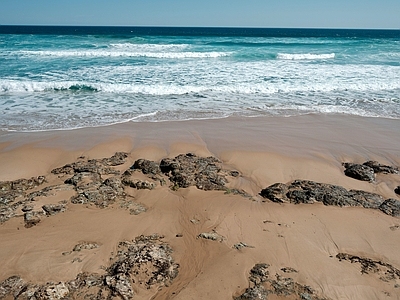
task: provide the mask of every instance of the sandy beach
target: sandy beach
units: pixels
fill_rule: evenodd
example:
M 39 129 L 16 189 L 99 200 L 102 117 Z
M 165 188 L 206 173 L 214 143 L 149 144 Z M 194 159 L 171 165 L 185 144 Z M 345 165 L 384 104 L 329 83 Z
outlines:
M 11 299 L 58 299 L 267 299 L 400 299 L 400 219 L 379 209 L 356 206 L 325 205 L 318 200 L 311 204 L 272 201 L 260 195 L 262 190 L 276 183 L 289 184 L 295 180 L 304 180 L 344 187 L 345 191 L 358 190 L 379 195 L 383 200 L 400 198 L 394 191 L 400 184 L 400 174 L 376 173 L 373 182 L 362 181 L 346 176 L 342 164 L 346 162 L 360 164 L 372 160 L 387 166 L 399 167 L 400 120 L 332 115 L 312 114 L 292 117 L 264 117 L 158 122 L 131 122 L 102 127 L 60 131 L 28 132 L 0 132 L 0 175 L 3 212 L 14 204 L 9 218 L 0 225 L 1 246 L 0 251 L 0 298 Z M 183 187 L 168 171 L 147 173 L 139 168 L 131 168 L 140 158 L 152 161 L 158 166 L 163 159 L 173 159 L 188 152 L 187 160 L 215 157 L 216 163 L 200 162 L 218 169 L 214 180 Z M 114 266 L 130 255 L 120 249 L 128 245 L 163 253 L 140 266 L 140 259 L 123 272 L 116 273 Z M 36 178 L 29 188 L 14 190 L 12 201 L 5 204 L 6 182 Z M 100 189 L 106 186 L 114 193 L 110 202 L 91 202 L 88 194 L 95 187 Z M 90 285 L 87 279 L 76 284 L 78 274 L 96 274 L 98 283 Z M 18 276 L 9 285 L 3 283 L 12 276 Z M 110 159 L 116 152 L 125 153 L 114 160 Z M 160 260 L 167 265 L 162 271 L 157 264 Z M 48 213 L 44 206 L 55 209 Z M 38 298 L 29 298 L 29 291 Z M 68 164 L 68 168 L 56 170 Z

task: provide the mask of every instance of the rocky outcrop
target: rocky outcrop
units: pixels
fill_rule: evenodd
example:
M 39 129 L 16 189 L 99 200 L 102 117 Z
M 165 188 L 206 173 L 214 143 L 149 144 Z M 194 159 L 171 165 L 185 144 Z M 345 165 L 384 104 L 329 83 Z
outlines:
M 270 276 L 269 265 L 264 263 L 258 263 L 250 270 L 249 283 L 249 287 L 244 292 L 233 299 L 240 300 L 264 300 L 268 299 L 268 295 L 273 295 L 286 297 L 290 297 L 290 299 L 296 299 L 327 300 L 327 298 L 321 297 L 309 286 L 298 284 L 300 283 L 295 282 L 293 278 L 285 277 L 276 273 L 274 277 Z
M 110 258 L 111 262 L 104 275 L 85 273 L 79 273 L 74 280 L 63 282 L 50 282 L 40 285 L 24 281 L 20 276 L 12 276 L 0 283 L 0 299 L 44 299 L 48 300 L 63 299 L 112 299 L 116 298 L 125 300 L 134 298 L 135 294 L 134 290 L 147 289 L 154 288 L 155 293 L 164 286 L 169 286 L 178 274 L 179 265 L 175 263 L 171 255 L 172 251 L 169 245 L 163 242 L 161 236 L 156 234 L 149 236 L 139 236 L 135 240 L 123 242 L 119 244 L 117 254 Z M 73 251 L 80 251 L 86 249 L 94 249 L 98 244 L 91 242 L 83 242 L 76 245 Z
M 332 205 L 341 207 L 348 206 L 357 206 L 374 209 L 378 209 L 389 215 L 398 217 L 400 212 L 400 201 L 393 199 L 386 200 L 381 196 L 377 194 L 359 190 L 347 190 L 340 186 L 303 180 L 296 180 L 288 184 L 278 183 L 274 184 L 262 190 L 260 194 L 264 199 L 268 199 L 274 202 L 281 203 L 287 202 L 296 204 L 303 203 L 311 204 L 317 202 L 321 202 L 325 205 Z
M 368 161 L 362 164 L 348 163 L 342 163 L 345 168 L 345 172 L 344 170 L 345 175 L 353 178 L 358 180 L 365 181 L 374 182 L 376 173 L 393 174 L 398 174 L 399 171 L 397 167 L 383 165 L 376 161 Z
M 168 176 L 170 180 L 174 185 L 175 188 L 186 188 L 190 186 L 195 186 L 200 189 L 205 190 L 226 190 L 225 185 L 227 182 L 225 175 L 221 167 L 221 162 L 214 157 L 206 157 L 208 158 L 199 157 L 191 153 L 178 155 L 178 156 L 172 159 L 168 158 L 163 159 L 160 163 L 160 168 L 162 172 Z

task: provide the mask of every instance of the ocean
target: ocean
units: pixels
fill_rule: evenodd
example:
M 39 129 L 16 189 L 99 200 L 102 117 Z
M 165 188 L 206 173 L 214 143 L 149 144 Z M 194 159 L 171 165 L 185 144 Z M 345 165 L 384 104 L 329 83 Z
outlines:
M 240 28 L 111 27 L 0 26 L 0 131 L 39 131 L 101 126 L 123 122 L 158 122 L 176 120 L 224 118 L 231 116 L 294 116 L 304 114 L 338 114 L 400 119 L 400 30 L 289 29 Z

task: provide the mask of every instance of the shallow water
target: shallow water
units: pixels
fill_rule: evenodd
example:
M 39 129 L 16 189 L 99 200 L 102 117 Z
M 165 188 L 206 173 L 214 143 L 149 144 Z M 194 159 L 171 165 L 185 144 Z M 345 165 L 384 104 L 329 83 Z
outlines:
M 141 28 L 94 28 L 52 27 L 37 28 L 31 32 L 24 26 L 24 34 L 11 34 L 18 32 L 17 27 L 0 27 L 0 85 L 0 129 L 5 130 L 27 131 L 89 127 L 129 121 L 158 121 L 221 118 L 233 115 L 240 116 L 281 115 L 287 116 L 312 113 L 358 115 L 400 119 L 400 31 L 346 30 L 225 29 Z

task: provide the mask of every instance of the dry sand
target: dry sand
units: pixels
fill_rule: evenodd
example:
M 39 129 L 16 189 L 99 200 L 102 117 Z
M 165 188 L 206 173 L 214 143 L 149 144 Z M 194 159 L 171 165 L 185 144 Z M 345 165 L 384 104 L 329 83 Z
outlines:
M 380 194 L 385 198 L 398 198 L 393 189 L 400 184 L 400 175 L 379 175 L 374 183 L 358 181 L 345 176 L 341 164 L 345 161 L 360 163 L 373 159 L 385 164 L 400 166 L 399 141 L 400 120 L 381 119 L 340 116 L 309 115 L 296 117 L 231 118 L 220 120 L 168 122 L 160 123 L 128 123 L 98 128 L 48 132 L 24 133 L 0 133 L 0 181 L 44 175 L 49 178 L 48 186 L 57 183 L 58 177 L 49 173 L 53 169 L 75 161 L 78 157 L 99 158 L 109 157 L 119 150 L 129 153 L 127 163 L 116 168 L 122 171 L 128 169 L 137 158 L 144 158 L 158 162 L 163 158 L 191 152 L 199 156 L 215 156 L 222 161 L 224 168 L 239 171 L 241 176 L 227 184 L 231 188 L 244 189 L 253 199 L 217 191 L 203 191 L 193 187 L 173 191 L 167 186 L 158 186 L 153 190 L 132 191 L 135 200 L 149 207 L 147 212 L 135 216 L 117 205 L 101 209 L 95 206 L 67 203 L 67 211 L 44 219 L 36 226 L 25 229 L 23 217 L 16 217 L 0 225 L 0 282 L 14 274 L 34 283 L 54 282 L 72 280 L 80 272 L 104 272 L 102 266 L 108 266 L 111 253 L 116 251 L 118 242 L 133 239 L 140 235 L 161 234 L 174 251 L 172 256 L 180 266 L 178 275 L 170 286 L 157 289 L 136 289 L 134 299 L 230 299 L 241 294 L 249 285 L 249 271 L 257 263 L 268 263 L 271 278 L 278 274 L 292 278 L 301 285 L 309 285 L 319 296 L 331 299 L 400 299 L 400 283 L 398 279 L 384 281 L 375 273 L 362 274 L 360 264 L 337 260 L 335 256 L 341 252 L 384 262 L 400 269 L 400 219 L 389 216 L 377 210 L 354 207 L 339 208 L 320 204 L 281 204 L 261 201 L 260 190 L 274 183 L 303 179 L 343 186 L 348 189 L 359 189 Z M 55 196 L 39 198 L 34 207 L 69 199 L 73 194 L 72 190 L 59 192 Z M 100 248 L 63 255 L 81 241 L 92 241 L 100 244 Z M 221 242 L 197 239 L 198 234 L 213 230 L 226 238 Z M 232 246 L 242 241 L 252 247 L 236 250 Z M 280 270 L 285 267 L 294 268 L 298 273 L 285 274 Z M 293 295 L 288 297 L 271 295 L 267 299 L 296 299 Z

